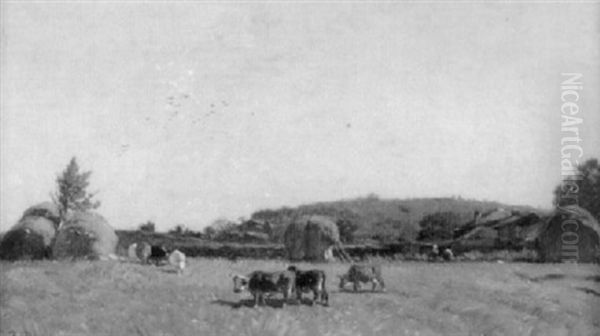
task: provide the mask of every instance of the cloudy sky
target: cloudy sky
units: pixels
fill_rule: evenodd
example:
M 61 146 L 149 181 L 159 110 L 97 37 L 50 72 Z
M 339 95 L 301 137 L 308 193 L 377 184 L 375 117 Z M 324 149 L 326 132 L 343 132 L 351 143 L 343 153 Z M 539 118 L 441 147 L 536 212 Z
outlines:
M 563 72 L 583 73 L 580 134 L 585 158 L 600 157 L 600 95 L 600 4 L 358 3 L 242 3 L 216 4 L 193 2 L 20 3 L 1 2 L 1 231 L 13 225 L 27 206 L 49 199 L 57 175 L 75 155 L 84 170 L 92 170 L 91 187 L 103 203 L 99 210 L 116 228 L 131 228 L 146 220 L 154 220 L 161 230 L 182 223 L 198 230 L 220 216 L 235 219 L 259 209 L 361 196 L 372 193 L 388 198 L 458 196 L 550 208 L 554 186 L 560 181 L 560 86 Z

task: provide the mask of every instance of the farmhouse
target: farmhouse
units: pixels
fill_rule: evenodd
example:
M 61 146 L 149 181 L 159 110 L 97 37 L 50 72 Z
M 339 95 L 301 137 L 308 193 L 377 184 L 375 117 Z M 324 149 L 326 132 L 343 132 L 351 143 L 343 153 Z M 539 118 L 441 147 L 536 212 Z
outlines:
M 548 262 L 596 262 L 600 261 L 600 226 L 594 217 L 587 210 L 574 205 L 558 208 L 547 222 L 540 230 L 536 243 L 541 261 Z

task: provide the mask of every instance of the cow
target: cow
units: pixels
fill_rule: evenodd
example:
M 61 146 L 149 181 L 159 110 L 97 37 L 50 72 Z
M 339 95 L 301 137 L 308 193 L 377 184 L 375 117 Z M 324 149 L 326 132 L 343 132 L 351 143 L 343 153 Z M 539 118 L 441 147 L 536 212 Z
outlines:
M 138 260 L 137 249 L 137 243 L 133 243 L 129 246 L 128 251 L 128 258 L 131 260 Z
M 385 284 L 382 276 L 381 269 L 380 265 L 364 265 L 352 264 L 347 273 L 340 276 L 340 280 L 339 287 L 342 291 L 348 282 L 353 282 L 353 289 L 356 293 L 356 291 L 360 290 L 360 283 L 371 282 L 372 284 L 372 291 L 375 291 L 377 284 L 379 284 L 381 291 L 385 291 Z
M 294 289 L 298 302 L 302 302 L 302 292 L 313 292 L 313 299 L 311 303 L 312 306 L 315 302 L 319 302 L 324 306 L 329 306 L 329 297 L 326 288 L 326 276 L 324 271 L 316 269 L 308 270 L 304 271 L 300 270 L 294 266 L 289 266 L 287 270 L 295 274 L 295 284 Z
M 151 263 L 154 262 L 156 266 L 157 266 L 168 258 L 168 253 L 167 248 L 163 245 L 160 246 L 152 245 L 150 250 L 150 254 L 147 261 Z
M 439 248 L 437 244 L 434 244 L 432 247 L 431 251 L 428 253 L 427 257 L 428 261 L 437 261 L 440 254 Z
M 453 251 L 449 248 L 447 248 L 443 250 L 441 254 L 442 258 L 446 261 L 450 261 L 454 260 L 454 256 Z
M 186 265 L 186 257 L 184 253 L 178 250 L 175 250 L 169 254 L 168 259 L 169 264 L 176 267 L 178 275 L 182 275 Z
M 144 264 L 148 263 L 150 255 L 151 255 L 151 245 L 146 242 L 142 242 L 136 246 L 136 254 L 140 261 Z
M 254 301 L 254 306 L 261 304 L 265 305 L 265 296 L 269 296 L 276 293 L 283 293 L 283 303 L 284 307 L 291 294 L 295 285 L 295 274 L 289 271 L 275 272 L 266 272 L 258 270 L 246 276 L 234 275 L 233 280 L 234 287 L 233 289 L 234 293 L 239 293 L 247 289 L 252 294 Z

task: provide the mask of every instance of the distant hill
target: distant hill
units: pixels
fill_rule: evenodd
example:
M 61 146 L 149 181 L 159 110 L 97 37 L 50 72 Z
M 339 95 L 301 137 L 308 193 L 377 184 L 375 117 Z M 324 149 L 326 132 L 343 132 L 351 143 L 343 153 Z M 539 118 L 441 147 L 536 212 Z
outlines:
M 321 202 L 293 207 L 284 207 L 277 209 L 267 209 L 254 212 L 250 217 L 255 220 L 265 220 L 271 223 L 275 237 L 280 239 L 287 224 L 297 217 L 306 214 L 316 214 L 328 216 L 336 220 L 347 220 L 358 225 L 358 229 L 355 234 L 355 239 L 362 241 L 373 239 L 380 241 L 395 241 L 401 238 L 412 241 L 418 233 L 418 223 L 424 215 L 440 212 L 452 212 L 458 214 L 465 224 L 473 219 L 474 212 L 486 213 L 499 208 L 524 212 L 533 212 L 544 216 L 545 211 L 527 206 L 516 206 L 503 204 L 498 202 L 482 201 L 458 198 L 426 198 L 404 199 L 381 199 L 373 194 L 368 196 L 352 199 L 327 202 Z

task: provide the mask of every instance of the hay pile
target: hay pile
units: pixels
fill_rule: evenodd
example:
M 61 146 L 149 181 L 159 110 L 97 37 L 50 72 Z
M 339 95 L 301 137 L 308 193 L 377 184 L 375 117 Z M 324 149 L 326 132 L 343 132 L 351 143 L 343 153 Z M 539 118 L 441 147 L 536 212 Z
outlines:
M 325 252 L 332 246 L 340 244 L 339 232 L 337 226 L 333 221 L 326 217 L 320 216 L 304 216 L 294 221 L 288 225 L 284 233 L 284 244 L 288 253 L 288 257 L 292 260 L 317 260 L 321 261 L 325 260 Z
M 55 242 L 53 246 L 53 256 L 58 259 L 103 259 L 115 254 L 115 250 L 118 242 L 118 238 L 114 230 L 103 217 L 98 214 L 90 212 L 75 212 L 68 217 L 57 233 Z
M 22 218 L 4 235 L 0 241 L 0 259 L 12 260 L 29 259 L 38 259 L 49 258 L 51 254 L 51 245 L 56 233 L 56 228 L 60 221 L 57 207 L 48 201 L 28 208 L 23 214 Z
M 542 262 L 559 262 L 572 259 L 569 255 L 575 248 L 577 255 L 577 262 L 598 262 L 600 247 L 600 226 L 596 219 L 586 210 L 575 205 L 571 205 L 557 209 L 551 217 L 542 227 L 537 238 L 537 248 L 539 257 Z
M 47 219 L 51 221 L 55 224 L 55 228 L 58 228 L 60 221 L 60 213 L 57 205 L 51 202 L 44 202 L 33 206 L 27 209 L 23 214 L 23 218 L 28 217 L 42 217 Z

